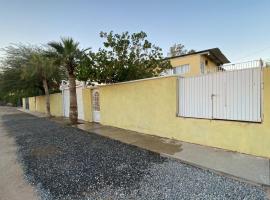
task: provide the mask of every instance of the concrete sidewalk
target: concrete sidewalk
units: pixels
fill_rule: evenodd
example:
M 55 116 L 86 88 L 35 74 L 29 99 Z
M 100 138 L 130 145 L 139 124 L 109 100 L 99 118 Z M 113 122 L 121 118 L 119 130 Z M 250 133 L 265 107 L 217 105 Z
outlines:
M 193 144 L 171 139 L 163 138 L 140 133 L 133 131 L 118 128 L 109 126 L 104 126 L 100 124 L 96 123 L 82 122 L 84 123 L 73 126 L 88 132 L 97 134 L 116 140 L 158 153 L 162 155 L 178 159 L 186 163 L 202 168 L 211 170 L 250 182 L 270 186 L 270 168 L 269 159 L 224 150 L 216 148 Z M 68 124 L 68 119 L 60 117 L 50 119 L 57 122 L 57 123 Z M 27 111 L 27 113 L 40 117 L 44 117 L 46 115 Z M 21 109 L 18 110 L 26 112 Z
M 80 129 L 93 133 L 94 133 L 129 144 L 152 151 L 159 153 L 162 155 L 172 157 L 180 160 L 189 164 L 208 169 L 248 181 L 259 184 L 270 185 L 269 159 L 233 152 L 227 151 L 220 149 L 198 145 L 160 137 L 148 135 L 115 127 L 105 126 L 95 123 L 85 123 L 74 126 Z

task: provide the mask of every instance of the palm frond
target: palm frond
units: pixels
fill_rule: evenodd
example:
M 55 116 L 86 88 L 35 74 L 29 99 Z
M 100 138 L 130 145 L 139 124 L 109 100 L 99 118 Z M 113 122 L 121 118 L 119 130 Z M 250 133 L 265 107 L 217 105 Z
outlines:
M 48 45 L 54 49 L 57 53 L 62 54 L 64 53 L 64 47 L 62 43 L 61 42 L 57 42 L 53 41 L 51 42 L 49 42 Z

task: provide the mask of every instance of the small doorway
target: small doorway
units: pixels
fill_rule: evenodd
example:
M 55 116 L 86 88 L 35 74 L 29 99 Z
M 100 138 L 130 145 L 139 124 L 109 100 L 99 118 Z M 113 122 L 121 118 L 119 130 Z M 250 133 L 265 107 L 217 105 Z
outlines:
M 100 98 L 99 91 L 96 89 L 95 88 L 92 92 L 92 102 L 93 118 L 93 122 L 100 122 Z

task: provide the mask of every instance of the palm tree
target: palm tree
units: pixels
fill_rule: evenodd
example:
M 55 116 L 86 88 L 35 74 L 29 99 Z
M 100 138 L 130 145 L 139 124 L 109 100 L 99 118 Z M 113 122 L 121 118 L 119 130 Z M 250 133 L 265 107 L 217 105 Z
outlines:
M 40 80 L 42 80 L 42 83 L 44 90 L 46 98 L 46 112 L 47 116 L 51 117 L 50 106 L 50 96 L 48 82 L 51 81 L 55 80 L 60 73 L 60 69 L 59 68 L 55 63 L 53 59 L 45 56 L 41 51 L 42 50 L 37 50 L 36 52 L 32 53 L 32 54 L 29 60 L 23 67 L 22 71 L 22 75 L 23 79 L 28 79 L 34 77 L 35 77 Z
M 74 41 L 72 38 L 61 38 L 61 42 L 49 42 L 48 45 L 54 50 L 53 54 L 56 58 L 58 60 L 59 64 L 65 67 L 68 73 L 69 84 L 70 98 L 70 110 L 69 117 L 72 124 L 76 124 L 78 119 L 77 105 L 76 92 L 76 82 L 75 71 L 79 63 L 83 50 L 79 50 L 79 43 Z

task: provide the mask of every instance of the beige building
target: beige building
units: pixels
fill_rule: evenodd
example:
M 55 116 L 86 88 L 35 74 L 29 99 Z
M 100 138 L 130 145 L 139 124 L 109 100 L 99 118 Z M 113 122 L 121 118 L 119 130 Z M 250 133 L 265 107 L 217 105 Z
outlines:
M 208 73 L 214 71 L 220 70 L 222 65 L 230 62 L 220 50 L 219 48 L 211 48 L 213 49 L 209 49 L 192 53 L 171 57 L 165 58 L 170 60 L 173 69 L 169 70 L 166 71 L 165 74 L 170 75 L 177 74 L 179 75 L 190 76 Z

